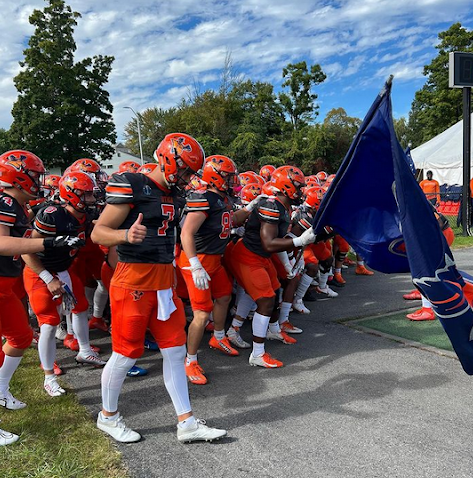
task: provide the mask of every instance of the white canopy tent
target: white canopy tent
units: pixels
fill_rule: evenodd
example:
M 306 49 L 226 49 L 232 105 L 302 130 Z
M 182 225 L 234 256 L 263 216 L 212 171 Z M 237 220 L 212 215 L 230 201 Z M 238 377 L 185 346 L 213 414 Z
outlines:
M 424 170 L 424 178 L 426 178 L 426 172 L 430 169 L 433 173 L 433 179 L 436 179 L 441 185 L 446 183 L 450 185 L 463 183 L 463 121 L 460 121 L 432 139 L 411 151 L 411 155 L 416 168 Z M 473 147 L 473 127 L 472 129 L 471 141 Z M 473 172 L 473 163 L 470 173 L 470 178 Z M 471 119 L 473 126 L 473 113 Z

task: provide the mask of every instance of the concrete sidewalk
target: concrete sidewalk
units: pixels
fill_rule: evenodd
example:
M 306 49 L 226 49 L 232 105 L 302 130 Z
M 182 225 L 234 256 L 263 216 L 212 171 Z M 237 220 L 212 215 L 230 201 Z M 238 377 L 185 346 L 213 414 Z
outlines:
M 120 410 L 128 424 L 145 436 L 141 443 L 119 446 L 132 477 L 288 477 L 359 478 L 378 477 L 456 477 L 472 477 L 473 455 L 471 451 L 473 420 L 469 404 L 472 389 L 471 380 L 462 370 L 458 361 L 360 332 L 337 323 L 341 319 L 376 315 L 417 305 L 402 300 L 402 294 L 413 288 L 408 275 L 385 275 L 378 273 L 372 277 L 356 277 L 352 268 L 345 273 L 347 284 L 336 298 L 307 304 L 313 312 L 307 316 L 293 314 L 290 319 L 304 330 L 293 347 L 269 341 L 267 350 L 286 364 L 283 368 L 272 370 L 250 367 L 247 362 L 250 351 L 245 349 L 239 357 L 227 357 L 207 347 L 208 333 L 204 336 L 199 359 L 210 380 L 207 386 L 190 386 L 192 404 L 197 417 L 205 418 L 210 425 L 229 429 L 228 438 L 214 443 L 179 444 L 176 439 L 175 419 L 172 406 L 163 384 L 161 354 L 148 352 L 136 364 L 149 368 L 149 376 L 126 380 L 120 402 Z M 71 354 L 61 353 L 67 373 L 66 379 L 95 417 L 100 407 L 100 370 L 74 366 Z M 473 273 L 473 249 L 454 252 L 459 268 Z M 106 357 L 110 351 L 109 338 L 94 332 L 94 343 L 102 344 Z M 250 324 L 245 324 L 242 334 L 248 341 L 251 336 Z

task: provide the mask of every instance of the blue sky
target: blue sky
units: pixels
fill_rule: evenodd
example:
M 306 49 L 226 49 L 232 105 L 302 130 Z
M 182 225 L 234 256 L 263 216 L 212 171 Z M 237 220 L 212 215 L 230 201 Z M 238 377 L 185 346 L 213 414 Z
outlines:
M 97 54 L 114 55 L 115 60 L 107 89 L 111 95 L 118 138 L 123 139 L 123 126 L 132 118 L 130 110 L 123 108 L 129 105 L 137 111 L 156 106 L 166 108 L 176 104 L 198 85 L 201 91 L 218 85 L 226 56 L 230 54 L 236 72 L 246 78 L 271 82 L 278 90 L 282 82 L 281 71 L 287 63 L 305 60 L 310 64 L 319 63 L 328 79 L 313 91 L 319 95 L 320 122 L 332 108 L 343 107 L 350 116 L 363 117 L 389 74 L 394 74 L 393 109 L 395 117 L 407 116 L 415 93 L 426 82 L 421 70 L 437 55 L 438 33 L 445 30 L 454 22 L 460 22 L 469 30 L 473 29 L 473 3 L 469 0 L 245 0 L 172 0 L 69 0 L 69 6 L 83 14 L 75 31 L 77 45 L 76 60 Z M 23 59 L 22 52 L 33 30 L 27 19 L 34 8 L 44 8 L 43 0 L 0 0 L 2 11 L 0 22 L 0 127 L 9 128 L 12 120 L 10 112 L 17 95 L 12 79 L 20 69 L 18 62 Z

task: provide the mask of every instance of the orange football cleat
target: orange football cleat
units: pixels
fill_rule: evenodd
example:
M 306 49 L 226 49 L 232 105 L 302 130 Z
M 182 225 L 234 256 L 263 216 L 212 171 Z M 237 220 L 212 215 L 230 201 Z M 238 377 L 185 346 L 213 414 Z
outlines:
M 99 318 L 94 316 L 88 321 L 89 329 L 96 329 L 108 332 L 109 328 L 103 318 Z
M 239 353 L 236 349 L 232 347 L 227 337 L 221 340 L 217 340 L 213 334 L 209 342 L 210 349 L 211 348 L 213 348 L 219 350 L 228 355 L 233 356 L 237 356 L 240 354 Z
M 404 294 L 403 297 L 406 300 L 421 300 L 422 298 L 420 292 L 416 289 L 407 294 Z
M 418 321 L 435 320 L 435 315 L 432 309 L 424 307 L 410 314 L 405 315 L 409 320 L 414 321 Z
M 371 276 L 375 273 L 369 270 L 363 265 L 357 265 L 355 272 L 356 275 L 362 275 Z
M 335 272 L 333 278 L 336 282 L 343 285 L 346 284 L 346 280 L 343 278 L 341 273 L 339 272 Z
M 260 366 L 266 368 L 279 368 L 283 366 L 283 362 L 280 361 L 273 358 L 270 354 L 266 352 L 263 355 L 255 357 L 251 352 L 249 359 L 249 364 L 252 366 Z
M 190 363 L 185 365 L 186 376 L 191 383 L 198 385 L 203 385 L 207 383 L 207 378 L 205 377 L 203 369 L 200 366 L 196 360 Z

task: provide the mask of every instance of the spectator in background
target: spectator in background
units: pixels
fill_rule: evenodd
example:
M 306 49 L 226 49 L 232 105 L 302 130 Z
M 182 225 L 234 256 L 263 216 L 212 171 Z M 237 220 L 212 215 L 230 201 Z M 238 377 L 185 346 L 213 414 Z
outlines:
M 427 171 L 427 179 L 420 182 L 420 186 L 427 198 L 434 206 L 438 206 L 440 202 L 440 186 L 438 181 L 434 180 L 432 171 Z

